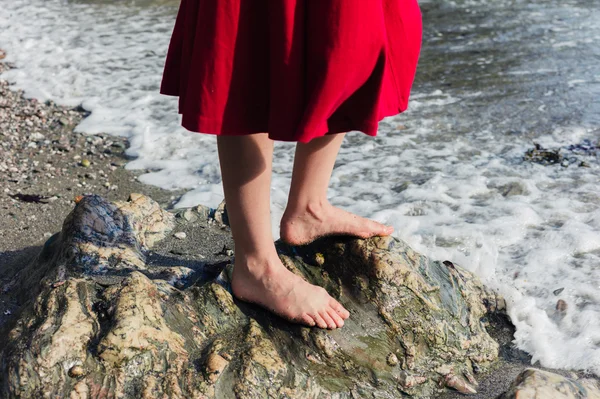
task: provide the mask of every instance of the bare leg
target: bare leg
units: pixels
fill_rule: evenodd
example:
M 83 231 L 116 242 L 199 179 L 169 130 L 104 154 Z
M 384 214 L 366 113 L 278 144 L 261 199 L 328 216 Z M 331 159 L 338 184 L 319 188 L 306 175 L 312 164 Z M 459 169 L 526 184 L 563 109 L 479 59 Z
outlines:
M 297 144 L 291 185 L 288 203 L 281 222 L 280 231 L 281 239 L 289 244 L 298 245 L 309 243 L 322 236 L 338 234 L 355 236 L 363 238 L 388 235 L 393 232 L 393 228 L 368 219 L 363 218 L 332 206 L 327 199 L 327 189 L 337 154 L 345 134 L 334 134 L 315 139 L 305 144 L 301 143 Z
M 258 304 L 289 320 L 312 326 L 316 325 L 322 328 L 334 328 L 342 326 L 349 313 L 321 287 L 312 285 L 283 266 L 276 252 L 271 231 L 270 212 L 270 190 L 273 144 L 266 134 L 252 134 L 254 135 L 229 137 L 221 136 L 217 139 L 224 191 L 230 223 L 235 244 L 235 262 L 232 280 L 232 291 L 238 299 Z

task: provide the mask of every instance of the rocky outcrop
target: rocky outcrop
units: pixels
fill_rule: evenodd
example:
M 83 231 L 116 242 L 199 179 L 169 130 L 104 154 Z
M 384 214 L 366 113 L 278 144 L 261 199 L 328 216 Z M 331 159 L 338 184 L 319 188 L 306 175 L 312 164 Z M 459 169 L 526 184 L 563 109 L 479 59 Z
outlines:
M 512 384 L 509 390 L 497 399 L 600 399 L 600 385 L 597 380 L 589 379 L 574 379 L 546 371 L 529 368 L 520 373 Z
M 81 197 L 59 233 L 50 238 L 37 258 L 20 272 L 13 285 L 26 297 L 36 297 L 25 304 L 14 326 L 3 339 L 1 396 L 9 398 L 61 397 L 74 398 L 118 397 L 141 398 L 286 398 L 429 397 L 448 388 L 469 394 L 477 389 L 476 374 L 488 368 L 498 356 L 498 345 L 486 332 L 486 315 L 503 307 L 503 301 L 483 286 L 473 275 L 450 262 L 431 261 L 399 240 L 391 237 L 367 239 L 327 238 L 303 247 L 290 247 L 277 242 L 283 265 L 311 282 L 323 286 L 352 313 L 342 330 L 327 331 L 290 324 L 253 305 L 238 301 L 230 294 L 229 279 L 233 267 L 226 262 L 208 274 L 197 263 L 157 268 L 146 259 L 149 250 L 176 226 L 184 226 L 188 237 L 200 237 L 211 227 L 205 222 L 210 213 L 203 207 L 172 212 L 163 211 L 149 198 L 133 194 L 128 202 L 110 203 L 97 196 Z

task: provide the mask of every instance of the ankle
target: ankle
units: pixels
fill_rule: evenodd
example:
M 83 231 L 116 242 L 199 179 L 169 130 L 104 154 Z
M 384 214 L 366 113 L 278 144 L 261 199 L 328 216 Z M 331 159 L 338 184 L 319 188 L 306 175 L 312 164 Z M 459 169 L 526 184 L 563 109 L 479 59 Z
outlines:
M 312 200 L 304 201 L 300 203 L 289 203 L 284 213 L 283 218 L 284 220 L 289 218 L 296 217 L 301 217 L 308 216 L 315 219 L 321 219 L 322 217 L 327 211 L 331 206 L 328 200 L 322 198 L 318 198 Z
M 276 252 L 272 253 L 253 253 L 249 254 L 247 253 L 240 254 L 236 253 L 235 259 L 234 272 L 236 269 L 245 273 L 243 274 L 260 275 L 271 272 L 276 270 L 280 261 Z

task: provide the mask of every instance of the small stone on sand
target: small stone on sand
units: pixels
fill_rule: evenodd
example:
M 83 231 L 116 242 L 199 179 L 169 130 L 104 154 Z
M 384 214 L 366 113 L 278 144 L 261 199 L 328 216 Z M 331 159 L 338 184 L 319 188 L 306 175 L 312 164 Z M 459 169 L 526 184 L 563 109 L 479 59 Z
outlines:
M 178 232 L 174 234 L 174 238 L 175 237 L 182 240 L 186 238 L 187 236 L 185 232 Z

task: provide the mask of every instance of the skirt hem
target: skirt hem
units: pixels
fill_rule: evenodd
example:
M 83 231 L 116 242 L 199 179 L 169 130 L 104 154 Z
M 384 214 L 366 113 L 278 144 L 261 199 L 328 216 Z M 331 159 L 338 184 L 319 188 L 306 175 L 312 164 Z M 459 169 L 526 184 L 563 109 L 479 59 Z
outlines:
M 266 126 L 260 126 L 248 127 L 236 129 L 222 129 L 223 120 L 205 117 L 201 115 L 196 115 L 182 114 L 182 121 L 181 125 L 187 130 L 195 133 L 210 134 L 220 136 L 241 136 L 250 134 L 267 133 L 270 139 L 275 141 L 308 143 L 311 139 L 322 137 L 326 135 L 342 133 L 353 131 L 358 131 L 373 137 L 377 136 L 378 128 L 378 122 L 387 117 L 397 115 L 403 111 L 399 110 L 395 112 L 381 114 L 376 124 L 367 122 L 360 124 L 353 123 L 345 124 L 328 124 L 328 128 L 313 132 L 300 132 L 295 135 L 290 135 L 289 132 L 273 132 Z

